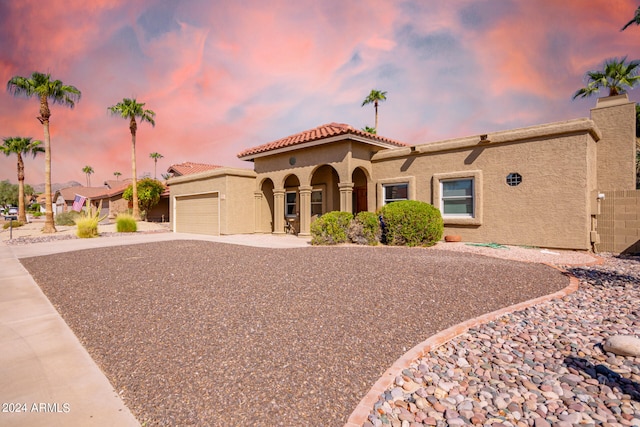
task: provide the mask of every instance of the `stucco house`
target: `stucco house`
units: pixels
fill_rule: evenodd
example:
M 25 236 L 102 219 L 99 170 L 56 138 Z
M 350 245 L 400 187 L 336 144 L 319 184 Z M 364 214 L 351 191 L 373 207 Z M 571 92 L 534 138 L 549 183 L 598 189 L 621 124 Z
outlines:
M 487 242 L 582 250 L 598 249 L 603 229 L 611 235 L 624 228 L 623 245 L 632 249 L 640 239 L 638 232 L 640 218 L 631 208 L 621 217 L 611 210 L 611 218 L 601 216 L 607 193 L 623 192 L 631 201 L 640 199 L 635 189 L 635 104 L 624 95 L 599 99 L 590 117 L 412 146 L 337 123 L 328 124 L 242 151 L 237 157 L 253 163 L 253 169 L 221 168 L 169 179 L 173 231 L 212 234 L 267 233 L 282 234 L 291 226 L 301 236 L 309 236 L 312 219 L 326 212 L 340 210 L 355 213 L 365 210 L 375 211 L 386 203 L 406 199 L 426 201 L 439 208 L 444 216 L 445 234 L 459 234 L 464 241 Z

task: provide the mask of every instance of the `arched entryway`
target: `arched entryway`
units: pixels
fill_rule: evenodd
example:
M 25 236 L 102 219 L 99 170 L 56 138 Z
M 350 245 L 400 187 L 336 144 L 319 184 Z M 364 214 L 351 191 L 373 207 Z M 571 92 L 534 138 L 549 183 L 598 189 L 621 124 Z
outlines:
M 289 233 L 296 234 L 300 231 L 300 213 L 301 209 L 300 200 L 300 179 L 295 175 L 288 175 L 283 184 L 284 190 L 284 219 L 282 231 Z
M 274 231 L 274 182 L 268 178 L 262 182 L 260 189 L 256 194 L 256 232 L 263 233 L 270 233 Z
M 358 167 L 352 173 L 353 190 L 352 197 L 352 206 L 354 215 L 362 211 L 368 211 L 368 181 L 366 173 L 363 169 Z
M 339 175 L 333 167 L 328 165 L 323 165 L 314 170 L 311 179 L 311 212 L 312 220 L 318 216 L 328 212 L 341 210 L 340 209 Z

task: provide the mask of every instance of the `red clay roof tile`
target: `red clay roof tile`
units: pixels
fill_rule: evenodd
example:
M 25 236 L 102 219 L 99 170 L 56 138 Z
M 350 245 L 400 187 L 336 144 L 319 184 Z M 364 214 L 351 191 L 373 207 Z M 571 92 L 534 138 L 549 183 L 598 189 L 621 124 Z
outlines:
M 282 148 L 289 147 L 330 137 L 349 134 L 369 139 L 373 142 L 379 142 L 399 147 L 404 147 L 408 146 L 407 144 L 357 129 L 347 124 L 337 123 L 336 122 L 327 124 L 286 137 L 281 139 L 242 151 L 237 156 L 241 158 Z
M 184 163 L 172 165 L 167 169 L 167 172 L 172 173 L 176 176 L 188 175 L 202 172 L 214 169 L 220 168 L 223 166 L 215 165 L 205 164 L 189 162 L 184 162 Z

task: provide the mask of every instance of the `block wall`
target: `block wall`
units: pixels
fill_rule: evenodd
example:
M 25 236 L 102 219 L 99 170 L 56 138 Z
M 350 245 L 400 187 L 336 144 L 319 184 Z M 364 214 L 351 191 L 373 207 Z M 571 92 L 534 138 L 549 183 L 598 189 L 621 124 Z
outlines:
M 597 222 L 597 230 L 600 239 L 600 243 L 596 245 L 596 251 L 601 252 L 626 253 L 640 253 L 640 190 L 630 190 L 626 191 L 604 191 L 605 199 L 601 201 L 600 214 L 596 216 Z

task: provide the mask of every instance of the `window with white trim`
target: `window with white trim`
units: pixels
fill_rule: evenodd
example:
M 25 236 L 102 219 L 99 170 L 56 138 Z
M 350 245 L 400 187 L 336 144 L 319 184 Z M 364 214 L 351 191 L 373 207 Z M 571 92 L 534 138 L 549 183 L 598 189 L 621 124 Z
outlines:
M 441 197 L 441 210 L 443 217 L 459 217 L 474 218 L 474 178 L 466 178 L 464 179 L 440 180 L 441 189 L 440 193 Z
M 287 191 L 285 195 L 285 217 L 296 217 L 297 200 L 297 191 Z
M 313 190 L 311 193 L 311 215 L 322 215 L 323 211 L 323 194 L 322 190 Z
M 384 204 L 386 204 L 397 201 L 408 200 L 408 183 L 396 183 L 392 184 L 384 184 L 383 187 Z

